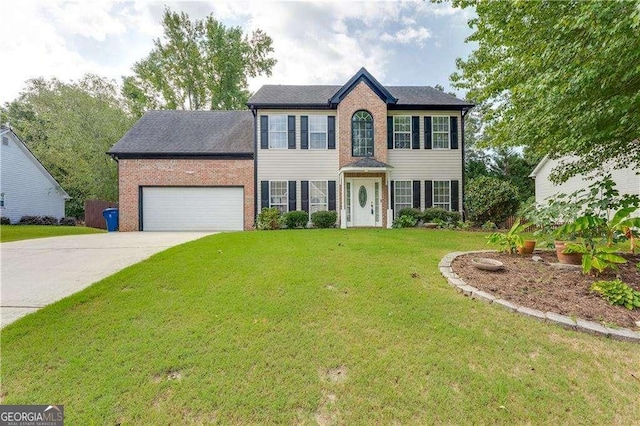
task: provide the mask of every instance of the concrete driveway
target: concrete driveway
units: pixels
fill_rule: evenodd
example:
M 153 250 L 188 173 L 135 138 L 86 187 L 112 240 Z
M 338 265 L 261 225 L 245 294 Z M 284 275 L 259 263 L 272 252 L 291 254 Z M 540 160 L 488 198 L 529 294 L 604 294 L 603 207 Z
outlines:
M 174 246 L 212 234 L 211 232 L 115 232 L 110 233 L 44 238 L 5 243 L 0 243 L 0 326 L 4 326 L 38 309 L 77 292 L 106 277 L 128 266 L 139 262 L 158 252 Z

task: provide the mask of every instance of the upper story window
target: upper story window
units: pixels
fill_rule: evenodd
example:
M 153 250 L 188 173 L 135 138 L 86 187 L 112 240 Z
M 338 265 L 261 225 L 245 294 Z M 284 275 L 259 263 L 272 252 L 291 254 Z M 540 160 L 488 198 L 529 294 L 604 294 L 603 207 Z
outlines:
M 353 114 L 352 121 L 352 156 L 361 157 L 366 157 L 373 156 L 374 152 L 373 122 L 373 118 L 369 112 L 361 110 Z
M 269 149 L 288 149 L 287 126 L 287 115 L 270 115 L 268 124 L 269 130 Z
M 449 149 L 450 134 L 450 121 L 448 116 L 432 116 L 432 127 L 433 149 Z
M 310 115 L 308 119 L 309 133 L 309 149 L 327 149 L 327 116 L 315 115 Z
M 411 116 L 393 116 L 394 146 L 395 149 L 411 149 Z

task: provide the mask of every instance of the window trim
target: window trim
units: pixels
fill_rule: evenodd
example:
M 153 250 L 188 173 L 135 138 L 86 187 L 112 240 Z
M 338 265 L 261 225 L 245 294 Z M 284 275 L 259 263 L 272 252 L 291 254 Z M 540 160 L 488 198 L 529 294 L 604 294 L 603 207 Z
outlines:
M 289 205 L 288 201 L 289 197 L 289 185 L 287 180 L 269 180 L 269 208 L 280 206 L 284 206 L 284 210 L 279 210 L 284 213 L 289 212 Z M 272 203 L 272 182 L 284 183 L 285 193 L 283 197 L 285 201 L 282 203 L 278 203 L 276 204 Z
M 413 136 L 412 116 L 408 115 L 393 115 L 393 149 L 412 149 L 412 134 Z M 396 131 L 396 118 L 403 118 L 408 119 L 409 123 L 409 131 Z M 396 133 L 408 134 L 408 146 L 404 147 L 398 147 L 396 140 Z
M 450 120 L 450 116 L 440 115 L 432 115 L 431 118 L 432 123 L 431 124 L 431 131 L 432 149 L 437 150 L 446 150 L 451 149 L 451 135 Z M 435 130 L 435 118 L 442 118 L 446 119 L 447 130 L 446 135 L 446 147 L 436 146 L 436 141 L 435 134 L 444 134 L 445 132 Z
M 394 203 L 393 207 L 394 211 L 394 219 L 397 219 L 399 211 L 404 208 L 413 208 L 413 180 L 395 180 L 394 183 Z M 409 203 L 398 203 L 398 183 L 408 183 L 410 191 L 409 199 Z M 399 204 L 403 206 L 408 206 L 404 207 L 398 208 Z
M 268 131 L 268 149 L 277 149 L 275 150 L 284 149 L 288 149 L 288 116 L 285 114 L 275 114 L 273 115 L 269 115 L 267 133 Z M 285 131 L 272 131 L 271 126 L 275 117 L 281 117 L 284 119 L 285 127 Z M 281 146 L 274 146 L 273 143 L 274 140 L 273 135 L 276 134 L 284 134 L 284 146 L 280 147 Z
M 328 150 L 328 135 L 329 131 L 328 127 L 328 116 L 324 115 L 308 115 L 308 125 L 307 123 L 308 128 L 307 133 L 308 131 L 308 150 Z M 324 118 L 325 126 L 325 132 L 312 132 L 311 127 L 311 117 L 319 117 Z M 312 145 L 312 136 L 311 138 L 312 133 L 315 134 L 324 134 L 324 148 L 313 148 Z
M 316 210 L 319 211 L 328 211 L 329 201 L 329 185 L 328 180 L 309 180 L 309 214 L 312 214 L 314 212 L 312 206 L 325 206 L 325 210 Z M 326 186 L 325 195 L 325 203 L 312 203 L 312 190 L 311 185 L 318 182 L 324 182 Z
M 441 208 L 448 211 L 452 211 L 452 207 L 451 180 L 432 180 L 432 207 L 437 208 Z M 444 182 L 448 183 L 448 196 L 449 200 L 448 203 L 439 202 L 435 202 L 436 196 L 436 183 L 442 183 Z M 448 208 L 443 207 L 442 205 L 446 205 L 448 204 Z
M 375 131 L 373 115 L 367 110 L 361 109 L 354 112 L 351 118 L 351 157 L 374 157 L 375 153 Z M 354 132 L 354 123 L 356 115 L 362 112 L 367 113 L 371 118 L 371 153 L 367 155 L 368 154 L 360 155 L 356 155 L 354 150 L 355 146 L 354 141 L 355 143 Z

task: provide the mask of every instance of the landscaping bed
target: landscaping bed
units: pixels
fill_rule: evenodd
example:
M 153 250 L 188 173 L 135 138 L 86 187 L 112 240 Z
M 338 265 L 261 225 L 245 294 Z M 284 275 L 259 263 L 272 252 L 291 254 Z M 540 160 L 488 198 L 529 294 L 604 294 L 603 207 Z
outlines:
M 640 309 L 629 310 L 622 306 L 611 305 L 599 295 L 589 290 L 595 281 L 620 279 L 636 290 L 640 291 L 640 270 L 635 266 L 640 260 L 640 255 L 623 254 L 628 262 L 620 266 L 618 271 L 607 270 L 598 277 L 584 275 L 580 269 L 557 269 L 550 265 L 557 262 L 555 251 L 536 251 L 534 255 L 542 257 L 542 261 L 534 262 L 531 255 L 518 256 L 492 252 L 459 256 L 452 264 L 453 271 L 467 283 L 472 286 L 514 303 L 546 312 L 551 312 L 602 323 L 606 325 L 635 329 L 639 328 L 636 323 L 640 321 Z M 505 269 L 495 272 L 482 271 L 472 266 L 471 260 L 478 257 L 492 258 L 503 262 Z

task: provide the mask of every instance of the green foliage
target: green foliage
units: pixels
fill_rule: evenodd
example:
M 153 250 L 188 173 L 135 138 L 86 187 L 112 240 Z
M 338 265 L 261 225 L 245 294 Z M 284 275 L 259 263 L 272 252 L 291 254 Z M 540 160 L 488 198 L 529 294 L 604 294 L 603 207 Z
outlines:
M 166 8 L 163 17 L 163 38 L 154 40 L 154 47 L 147 57 L 136 63 L 133 68 L 134 75 L 124 78 L 123 93 L 128 100 L 131 109 L 138 115 L 149 109 L 188 109 L 192 110 L 209 109 L 244 109 L 249 96 L 247 78 L 264 74 L 268 76 L 277 61 L 269 56 L 273 52 L 272 39 L 259 29 L 252 32 L 250 36 L 243 34 L 241 27 L 227 27 L 210 15 L 201 20 L 191 20 L 187 14 L 174 12 Z
M 416 222 L 423 219 L 423 213 L 419 210 L 421 209 L 413 208 L 403 208 L 398 211 L 398 217 L 405 216 L 409 216 L 415 219 L 417 221 Z
M 565 1 L 561 2 L 537 1 L 501 2 L 478 0 L 453 0 L 455 6 L 474 8 L 474 15 L 468 22 L 474 32 L 467 40 L 478 45 L 467 60 L 457 60 L 458 72 L 451 76 L 454 87 L 468 90 L 467 97 L 484 106 L 484 137 L 494 146 L 525 146 L 540 154 L 550 154 L 553 159 L 575 154 L 575 161 L 562 165 L 553 176 L 556 181 L 564 181 L 570 176 L 597 168 L 610 161 L 618 166 L 638 168 L 640 164 L 640 143 L 634 142 L 640 134 L 640 120 L 636 119 L 640 106 L 640 82 L 637 65 L 640 61 L 640 9 L 635 1 Z
M 258 214 L 256 222 L 256 228 L 259 230 L 273 230 L 280 229 L 283 222 L 283 218 L 279 209 L 275 208 L 263 208 L 261 212 Z
M 58 219 L 52 216 L 40 216 L 26 215 L 21 217 L 18 223 L 20 225 L 42 225 L 49 226 L 58 224 Z
M 481 229 L 488 231 L 489 230 L 493 230 L 497 229 L 497 225 L 494 222 L 490 221 L 486 221 L 481 225 Z
M 309 220 L 309 214 L 304 211 L 291 211 L 283 214 L 284 222 L 285 226 L 289 229 L 300 228 L 305 228 Z
M 311 219 L 312 223 L 315 228 L 333 228 L 337 221 L 337 212 L 333 211 L 318 211 L 311 214 Z
M 469 212 L 470 219 L 477 223 L 483 223 L 490 220 L 496 223 L 504 222 L 507 218 L 515 213 L 519 205 L 517 190 L 514 186 L 509 183 L 493 177 L 482 176 L 472 180 L 469 184 L 466 195 L 466 206 Z
M 395 228 L 403 228 L 412 227 L 416 226 L 417 222 L 418 222 L 416 218 L 410 215 L 402 215 L 393 220 L 392 227 Z
M 444 209 L 440 208 L 426 208 L 422 214 L 422 219 L 424 223 L 433 222 L 439 220 L 447 222 L 457 222 L 461 220 L 461 216 L 459 212 L 448 211 Z
M 582 243 L 568 243 L 563 253 L 582 253 L 582 268 L 584 274 L 588 274 L 594 271 L 601 273 L 606 269 L 617 269 L 617 265 L 626 263 L 626 260 L 622 256 L 615 254 L 617 249 L 608 247 L 596 246 L 588 246 Z
M 0 224 L 3 225 L 10 225 L 10 219 L 7 217 L 2 216 L 1 218 L 0 216 Z
M 58 236 L 91 234 L 98 233 L 107 232 L 100 229 L 89 228 L 82 226 L 68 226 L 64 224 L 51 226 L 35 225 L 5 225 L 0 226 L 0 242 L 9 242 L 30 239 L 45 238 Z
M 13 130 L 72 198 L 66 204 L 66 216 L 81 217 L 84 211 L 84 201 L 91 198 L 113 201 L 118 199 L 117 163 L 105 153 L 133 126 L 134 120 L 125 110 L 124 101 L 118 96 L 118 89 L 115 83 L 93 75 L 87 75 L 77 82 L 64 83 L 56 79 L 48 80 L 40 79 L 30 80 L 26 88 L 17 99 L 0 108 L 0 115 L 3 123 L 10 122 Z
M 508 232 L 505 233 L 495 232 L 487 237 L 487 243 L 490 244 L 498 245 L 500 251 L 510 254 L 517 254 L 517 247 L 522 247 L 524 244 L 524 239 L 521 234 L 532 224 L 530 223 L 525 223 L 521 224 L 519 218 L 513 225 Z
M 636 308 L 640 308 L 640 292 L 633 289 L 630 286 L 618 279 L 613 281 L 600 281 L 593 283 L 590 289 L 592 291 L 600 293 L 610 304 L 623 306 L 630 310 Z

